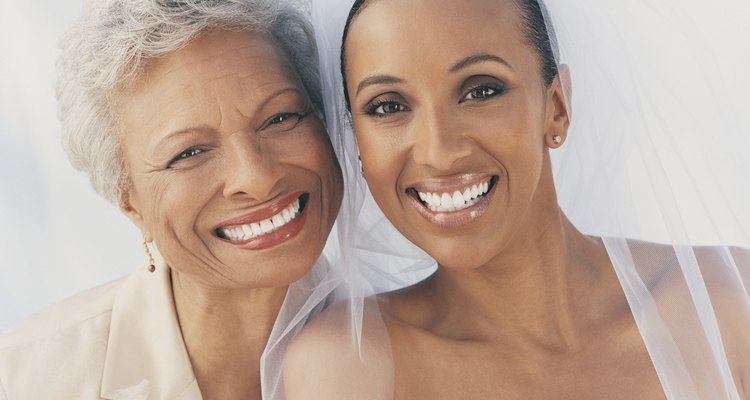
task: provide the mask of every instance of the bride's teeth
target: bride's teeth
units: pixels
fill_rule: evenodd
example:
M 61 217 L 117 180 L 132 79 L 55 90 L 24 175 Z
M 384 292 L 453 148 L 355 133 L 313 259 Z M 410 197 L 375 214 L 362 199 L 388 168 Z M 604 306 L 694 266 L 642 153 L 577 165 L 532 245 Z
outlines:
M 452 205 L 452 197 L 447 193 L 443 193 L 441 199 L 441 206 L 445 209 L 447 209 L 451 207 Z
M 462 191 L 456 191 L 452 193 L 442 193 L 442 194 L 426 192 L 416 192 L 419 198 L 427 208 L 435 212 L 451 212 L 464 209 L 477 203 L 480 196 L 484 196 L 489 190 L 489 180 L 466 188 Z
M 465 201 L 461 192 L 457 191 L 453 193 L 452 200 L 452 207 L 456 208 L 465 205 L 466 201 Z

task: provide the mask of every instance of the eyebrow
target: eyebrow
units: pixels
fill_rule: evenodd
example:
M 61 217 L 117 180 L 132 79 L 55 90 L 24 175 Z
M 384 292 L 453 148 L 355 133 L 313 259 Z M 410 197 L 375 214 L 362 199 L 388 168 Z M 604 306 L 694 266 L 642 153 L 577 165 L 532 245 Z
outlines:
M 157 142 L 157 146 L 159 146 L 164 142 L 173 137 L 193 133 L 212 133 L 216 131 L 216 128 L 203 124 L 173 131 L 167 134 Z M 286 93 L 295 93 L 304 96 L 303 92 L 297 88 L 289 86 L 290 87 L 285 87 L 273 93 L 265 99 L 255 108 L 255 112 L 259 112 L 265 107 L 274 99 Z
M 501 57 L 492 54 L 486 53 L 482 53 L 469 56 L 461 60 L 448 70 L 451 74 L 459 71 L 472 65 L 484 62 L 494 62 L 499 63 L 506 66 L 512 70 L 513 68 L 510 63 Z
M 388 75 L 376 75 L 366 78 L 360 82 L 357 88 L 356 94 L 359 94 L 360 91 L 366 87 L 381 84 L 392 84 L 403 83 L 405 80 Z

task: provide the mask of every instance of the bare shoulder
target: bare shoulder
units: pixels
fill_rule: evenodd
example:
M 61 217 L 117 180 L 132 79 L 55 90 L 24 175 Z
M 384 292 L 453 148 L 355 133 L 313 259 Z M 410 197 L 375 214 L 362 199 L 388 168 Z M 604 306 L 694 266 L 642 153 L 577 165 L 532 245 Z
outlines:
M 323 312 L 298 335 L 289 346 L 284 362 L 284 385 L 288 400 L 303 399 L 307 400 L 324 399 L 391 399 L 393 391 L 393 377 L 390 345 L 387 331 L 383 323 L 377 299 L 366 299 L 360 303 L 344 302 L 334 304 Z
M 750 334 L 750 299 L 748 291 L 750 287 L 750 250 L 740 247 L 718 246 L 676 246 L 645 242 L 629 241 L 636 267 L 659 304 L 665 307 L 664 316 L 676 326 L 697 326 L 698 311 L 709 309 L 715 317 L 724 349 L 736 382 L 748 393 L 750 382 Z
M 719 246 L 680 246 L 633 240 L 628 241 L 636 268 L 646 284 L 652 289 L 656 286 L 660 286 L 665 289 L 676 284 L 684 284 L 684 279 L 674 279 L 683 276 L 685 271 L 690 272 L 689 268 L 697 267 L 709 290 L 713 288 L 725 288 L 729 285 L 741 284 L 747 287 L 750 282 L 750 250 L 741 247 Z

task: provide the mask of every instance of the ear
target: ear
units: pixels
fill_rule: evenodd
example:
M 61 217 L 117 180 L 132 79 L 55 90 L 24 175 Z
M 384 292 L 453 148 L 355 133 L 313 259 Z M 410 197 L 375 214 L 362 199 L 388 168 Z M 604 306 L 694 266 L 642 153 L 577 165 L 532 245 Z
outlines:
M 545 137 L 545 141 L 548 147 L 553 148 L 557 148 L 566 140 L 570 123 L 571 110 L 570 101 L 572 94 L 572 86 L 570 76 L 570 71 L 567 65 L 559 65 L 558 75 L 554 80 L 548 89 L 548 123 Z M 557 141 L 554 140 L 555 136 L 559 136 L 561 140 Z
M 144 238 L 148 242 L 154 241 L 149 231 L 146 226 L 139 204 L 132 191 L 129 189 L 124 191 L 120 197 L 119 203 L 119 207 L 123 214 L 131 220 L 141 232 Z

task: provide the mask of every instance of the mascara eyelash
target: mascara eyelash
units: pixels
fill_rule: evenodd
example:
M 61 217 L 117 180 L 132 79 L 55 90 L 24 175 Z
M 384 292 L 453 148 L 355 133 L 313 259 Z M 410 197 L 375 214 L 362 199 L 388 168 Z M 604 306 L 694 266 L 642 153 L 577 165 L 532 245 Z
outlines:
M 375 112 L 378 108 L 384 105 L 389 104 L 393 104 L 398 106 L 402 109 L 398 112 L 406 111 L 409 108 L 402 104 L 397 101 L 389 99 L 377 99 L 369 104 L 365 110 L 365 114 L 377 118 L 387 118 L 390 114 L 394 114 L 395 112 L 390 113 L 386 113 L 380 114 Z
M 393 103 L 393 101 L 392 100 L 384 99 L 378 99 L 374 101 L 369 103 L 365 109 L 365 114 L 380 117 L 382 116 L 377 114 L 375 112 L 376 109 L 384 104 Z
M 484 84 L 480 84 L 472 86 L 466 90 L 464 95 L 462 99 L 466 97 L 470 93 L 478 89 L 482 89 L 484 88 L 493 90 L 495 93 L 487 97 L 480 99 L 474 99 L 480 101 L 495 97 L 504 93 L 506 89 L 502 85 L 492 84 L 482 83 Z

